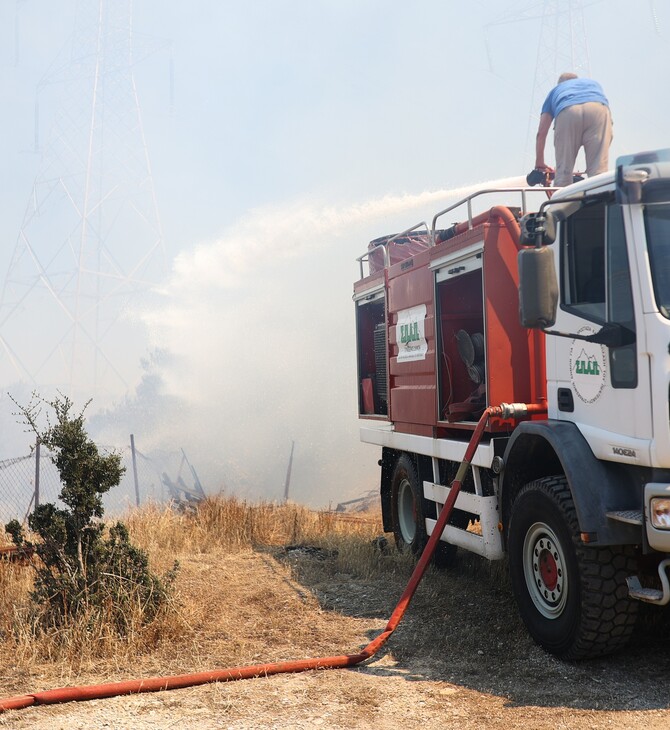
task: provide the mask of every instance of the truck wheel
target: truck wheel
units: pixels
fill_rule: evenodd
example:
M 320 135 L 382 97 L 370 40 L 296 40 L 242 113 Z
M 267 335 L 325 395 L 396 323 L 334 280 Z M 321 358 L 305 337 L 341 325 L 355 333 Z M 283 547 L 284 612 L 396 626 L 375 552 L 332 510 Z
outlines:
M 428 540 L 425 524 L 425 518 L 431 503 L 423 497 L 423 486 L 419 478 L 412 460 L 407 454 L 403 454 L 396 463 L 391 484 L 393 529 L 396 546 L 401 551 L 409 551 L 418 557 L 422 552 Z M 432 560 L 437 569 L 451 566 L 454 563 L 457 547 L 441 541 L 436 547 Z
M 616 650 L 626 645 L 635 625 L 638 604 L 629 598 L 626 577 L 635 573 L 636 563 L 633 546 L 586 546 L 581 541 L 576 512 L 566 477 L 552 476 L 532 482 L 523 487 L 513 503 L 508 535 L 509 568 L 512 587 L 523 620 L 535 641 L 547 651 L 565 659 L 572 660 L 599 656 Z
M 396 545 L 399 550 L 409 550 L 415 554 L 420 554 L 427 541 L 427 536 L 425 528 L 425 518 L 423 510 L 423 496 L 420 490 L 421 486 L 415 467 L 409 456 L 403 454 L 397 461 L 393 474 L 391 485 L 393 529 Z

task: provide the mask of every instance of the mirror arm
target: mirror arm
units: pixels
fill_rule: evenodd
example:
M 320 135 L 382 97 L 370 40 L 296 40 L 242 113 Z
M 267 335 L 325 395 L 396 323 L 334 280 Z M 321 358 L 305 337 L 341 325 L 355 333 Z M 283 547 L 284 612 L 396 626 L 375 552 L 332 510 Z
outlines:
M 614 323 L 607 323 L 597 332 L 591 335 L 582 335 L 575 333 L 567 333 L 556 330 L 541 330 L 547 335 L 551 335 L 600 344 L 614 348 L 628 345 L 634 343 L 636 339 L 635 333 L 631 330 L 621 325 Z
M 574 333 L 569 333 L 563 332 L 556 330 L 551 330 L 543 329 L 544 334 L 556 336 L 565 338 L 581 340 L 586 341 L 592 341 L 591 339 L 592 335 L 587 336 Z

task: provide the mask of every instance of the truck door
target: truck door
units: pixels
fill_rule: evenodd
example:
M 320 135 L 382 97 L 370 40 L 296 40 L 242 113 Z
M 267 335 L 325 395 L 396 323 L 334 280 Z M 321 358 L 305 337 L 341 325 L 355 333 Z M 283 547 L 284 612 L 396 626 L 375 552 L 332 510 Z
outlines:
M 559 239 L 558 261 L 561 297 L 554 330 L 587 336 L 599 331 L 606 322 L 621 325 L 629 343 L 618 347 L 609 347 L 567 337 L 549 337 L 547 343 L 547 368 L 550 417 L 576 422 L 599 459 L 647 465 L 652 434 L 650 406 L 649 371 L 644 340 L 638 333 L 636 325 L 636 308 L 639 316 L 640 303 L 632 288 L 623 208 L 612 200 L 601 201 L 587 204 L 562 222 Z

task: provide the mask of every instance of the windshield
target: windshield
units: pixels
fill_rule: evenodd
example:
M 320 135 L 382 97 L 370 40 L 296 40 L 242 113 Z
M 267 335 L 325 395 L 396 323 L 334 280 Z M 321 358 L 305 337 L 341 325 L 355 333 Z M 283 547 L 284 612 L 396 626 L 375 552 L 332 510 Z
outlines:
M 670 319 L 670 203 L 650 205 L 645 206 L 645 225 L 648 249 L 656 301 L 660 311 L 665 317 Z

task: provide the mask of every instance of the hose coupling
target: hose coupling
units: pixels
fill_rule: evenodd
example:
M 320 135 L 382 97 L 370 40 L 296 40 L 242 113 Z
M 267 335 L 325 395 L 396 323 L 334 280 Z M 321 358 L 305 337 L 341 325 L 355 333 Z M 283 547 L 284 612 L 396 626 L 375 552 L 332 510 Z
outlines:
M 528 416 L 528 406 L 524 403 L 500 403 L 501 417 L 504 419 L 520 419 Z

